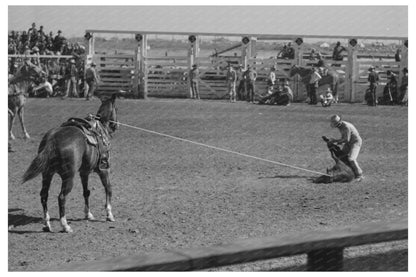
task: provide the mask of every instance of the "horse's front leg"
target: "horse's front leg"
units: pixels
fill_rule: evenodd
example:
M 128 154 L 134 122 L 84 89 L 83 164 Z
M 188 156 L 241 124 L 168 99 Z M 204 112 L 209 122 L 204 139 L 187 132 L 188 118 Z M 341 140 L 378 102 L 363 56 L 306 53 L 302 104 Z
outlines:
M 9 112 L 10 117 L 9 118 L 9 136 L 12 141 L 13 139 L 14 141 L 15 137 L 12 132 L 14 122 L 15 118 L 15 113 L 11 113 Z
M 18 114 L 20 121 L 22 129 L 22 130 L 24 134 L 25 139 L 30 139 L 30 137 L 25 127 L 24 122 L 24 110 L 23 106 L 20 110 L 19 108 Z
M 112 213 L 111 201 L 112 195 L 112 189 L 111 184 L 109 178 L 109 171 L 107 170 L 100 170 L 98 173 L 102 183 L 105 189 L 106 196 L 106 200 L 105 207 L 107 214 L 107 221 L 115 222 L 113 221 L 115 221 L 114 217 Z
M 81 174 L 80 172 L 80 176 L 83 188 L 83 193 L 85 204 L 84 211 L 85 215 L 85 219 L 92 220 L 94 220 L 95 219 L 91 212 L 90 213 L 89 203 L 90 189 L 89 191 L 88 186 L 89 172 L 85 173 L 86 172 L 82 172 Z

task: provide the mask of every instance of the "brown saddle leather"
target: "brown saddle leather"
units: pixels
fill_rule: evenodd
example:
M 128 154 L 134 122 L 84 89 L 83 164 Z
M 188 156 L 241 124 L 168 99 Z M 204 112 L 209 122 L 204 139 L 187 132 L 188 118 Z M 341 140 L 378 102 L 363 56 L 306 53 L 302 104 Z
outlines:
M 94 119 L 71 118 L 67 120 L 69 121 L 64 122 L 61 126 L 62 127 L 72 126 L 80 128 L 86 139 L 89 144 L 97 147 L 99 154 L 99 163 L 98 165 L 99 169 L 108 169 L 110 166 L 109 162 L 110 156 L 109 151 L 110 147 L 110 143 L 107 136 L 103 132 L 102 127 L 100 127 L 99 122 Z
M 89 121 L 85 119 L 79 118 L 71 118 L 67 120 L 69 121 L 64 122 L 61 126 L 62 127 L 72 126 L 80 128 L 82 132 L 86 138 L 87 142 L 92 145 L 97 146 L 98 142 L 97 137 L 98 133 L 96 130 L 95 124 L 96 124 L 95 120 L 93 121 Z

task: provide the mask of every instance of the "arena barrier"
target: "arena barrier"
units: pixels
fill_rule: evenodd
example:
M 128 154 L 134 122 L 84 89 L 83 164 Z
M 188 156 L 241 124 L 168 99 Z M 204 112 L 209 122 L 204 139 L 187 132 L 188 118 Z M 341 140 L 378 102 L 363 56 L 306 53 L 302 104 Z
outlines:
M 343 252 L 344 248 L 356 246 L 403 240 L 408 240 L 408 223 L 407 218 L 394 222 L 381 222 L 358 225 L 336 230 L 322 231 L 312 231 L 299 234 L 292 234 L 261 238 L 242 240 L 223 245 L 190 249 L 177 249 L 161 253 L 152 253 L 144 255 L 134 255 L 126 257 L 120 257 L 86 263 L 75 263 L 55 266 L 51 268 L 43 269 L 41 271 L 192 271 L 219 267 L 303 254 L 307 254 L 307 271 L 342 271 L 344 258 Z
M 341 78 L 338 88 L 340 100 L 344 102 L 363 102 L 366 87 L 364 78 L 367 74 L 366 68 L 368 64 L 374 65 L 377 71 L 383 72 L 386 66 L 393 68 L 401 81 L 402 69 L 408 65 L 408 41 L 406 37 L 344 36 L 294 35 L 259 34 L 197 33 L 191 34 L 184 32 L 161 32 L 118 30 L 86 30 L 86 38 L 88 42 L 89 59 L 94 61 L 101 60 L 101 66 L 99 70 L 103 75 L 103 83 L 99 84 L 98 91 L 109 93 L 124 89 L 133 98 L 162 97 L 189 97 L 190 86 L 187 76 L 194 63 L 199 64 L 201 73 L 200 92 L 202 98 L 223 99 L 228 97 L 227 92 L 225 78 L 227 64 L 242 64 L 245 69 L 249 65 L 255 66 L 258 76 L 256 83 L 256 95 L 263 95 L 267 89 L 267 75 L 272 65 L 276 68 L 277 78 L 287 78 L 288 68 L 294 64 L 309 67 L 317 62 L 309 59 L 309 51 L 304 39 L 341 40 L 347 41 L 345 56 L 343 61 L 335 61 L 328 55 L 324 56 L 327 64 L 338 72 Z M 99 54 L 95 52 L 95 34 L 129 34 L 134 35 L 137 43 L 133 56 Z M 186 54 L 177 56 L 148 56 L 148 41 L 149 35 L 175 35 L 187 37 Z M 401 40 L 401 52 L 402 58 L 400 62 L 394 61 L 394 55 L 386 54 L 381 54 L 376 57 L 364 55 L 358 51 L 361 40 Z M 295 52 L 294 59 L 282 59 L 274 57 L 259 56 L 262 50 L 255 46 L 259 40 L 280 41 L 291 41 Z M 216 37 L 240 37 L 241 41 L 234 47 L 228 48 L 213 55 L 202 55 L 200 49 L 200 39 L 207 36 Z M 299 77 L 293 77 L 288 79 L 294 94 L 294 101 L 302 101 L 306 99 L 306 91 L 303 84 L 299 81 Z M 223 56 L 230 49 L 234 51 L 234 56 Z M 317 93 L 321 93 L 327 87 L 321 87 Z

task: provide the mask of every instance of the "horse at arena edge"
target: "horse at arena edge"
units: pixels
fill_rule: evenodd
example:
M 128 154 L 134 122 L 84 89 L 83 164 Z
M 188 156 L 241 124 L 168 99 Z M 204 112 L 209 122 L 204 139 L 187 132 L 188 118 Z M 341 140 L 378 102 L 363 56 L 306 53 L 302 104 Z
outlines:
M 8 104 L 9 126 L 9 135 L 10 139 L 14 140 L 15 138 L 12 131 L 14 122 L 16 115 L 18 115 L 20 120 L 21 125 L 25 140 L 30 138 L 30 137 L 25 127 L 24 122 L 24 108 L 29 88 L 31 88 L 34 83 L 35 79 L 40 77 L 41 75 L 45 73 L 42 68 L 27 61 L 17 70 L 17 72 L 13 77 L 9 79 L 8 84 Z
M 329 69 L 326 75 L 321 77 L 323 78 L 319 81 L 319 86 L 321 86 L 329 84 L 334 97 L 335 103 L 338 102 L 338 97 L 337 88 L 338 90 L 339 77 L 338 73 L 334 70 Z M 297 65 L 293 65 L 290 70 L 290 77 L 294 77 L 297 73 L 301 78 L 301 80 L 304 84 L 307 91 L 307 95 L 311 100 L 310 94 L 309 83 L 312 73 L 312 69 L 303 67 Z
M 101 159 L 104 152 L 109 158 L 109 141 L 111 134 L 115 132 L 118 127 L 117 114 L 117 110 L 115 104 L 116 94 L 113 94 L 111 98 L 103 100 L 95 116 L 90 116 L 85 119 L 77 119 L 72 118 L 59 127 L 49 130 L 43 137 L 39 146 L 38 153 L 22 177 L 22 184 L 42 173 L 42 188 L 40 194 L 44 215 L 44 231 L 51 232 L 50 218 L 47 207 L 48 193 L 53 176 L 56 172 L 61 178 L 62 182 L 61 190 L 58 199 L 60 222 L 64 232 L 72 232 L 71 228 L 68 224 L 66 219 L 65 208 L 66 197 L 71 191 L 74 185 L 74 176 L 79 172 L 83 189 L 83 194 L 85 205 L 84 211 L 86 220 L 94 220 L 94 217 L 90 211 L 89 206 L 89 201 L 90 191 L 88 188 L 88 182 L 89 174 L 93 171 L 98 174 L 105 189 L 106 199 L 105 207 L 107 214 L 107 221 L 115 221 L 112 213 L 111 206 L 112 189 L 109 177 L 109 164 L 107 159 L 107 166 L 102 166 Z M 85 124 L 89 125 L 96 141 L 95 145 L 88 140 L 84 128 L 69 123 L 80 122 L 85 126 Z

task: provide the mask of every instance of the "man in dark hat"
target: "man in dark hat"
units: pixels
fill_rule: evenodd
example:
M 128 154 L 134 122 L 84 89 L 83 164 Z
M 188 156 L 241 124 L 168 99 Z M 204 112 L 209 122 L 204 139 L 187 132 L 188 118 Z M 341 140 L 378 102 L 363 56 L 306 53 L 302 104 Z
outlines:
M 198 89 L 199 83 L 199 72 L 198 67 L 195 63 L 192 67 L 192 68 L 189 73 L 190 89 L 190 98 L 193 99 L 200 99 L 199 88 Z
M 70 59 L 70 64 L 68 67 L 66 73 L 65 71 L 66 79 L 66 90 L 65 95 L 61 98 L 67 98 L 68 96 L 73 97 L 77 97 L 79 96 L 77 90 L 77 77 L 78 73 L 74 59 Z
M 99 80 L 96 69 L 96 64 L 93 62 L 92 62 L 90 67 L 87 68 L 85 74 L 86 87 L 85 88 L 86 100 L 90 100 L 94 95 L 95 87 L 99 82 Z
M 370 83 L 369 89 L 370 95 L 369 101 L 367 103 L 368 105 L 375 106 L 377 105 L 376 92 L 377 86 L 379 79 L 379 77 L 375 70 L 374 66 L 370 66 L 368 70 L 369 72 L 368 78 L 368 82 Z
M 254 103 L 255 83 L 257 77 L 257 73 L 254 69 L 253 70 L 249 64 L 247 67 L 247 69 L 244 74 L 244 78 L 246 83 L 247 97 L 247 101 L 251 103 Z

